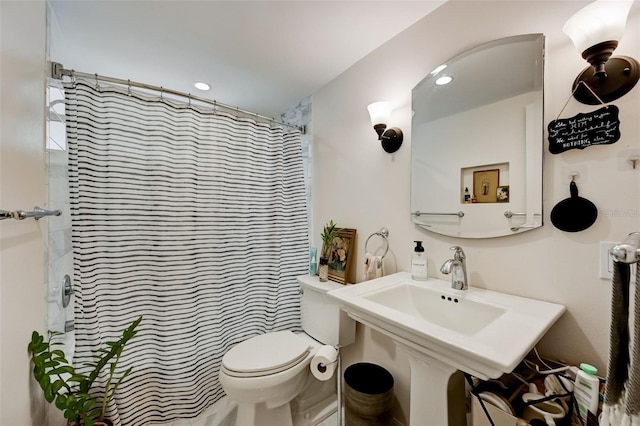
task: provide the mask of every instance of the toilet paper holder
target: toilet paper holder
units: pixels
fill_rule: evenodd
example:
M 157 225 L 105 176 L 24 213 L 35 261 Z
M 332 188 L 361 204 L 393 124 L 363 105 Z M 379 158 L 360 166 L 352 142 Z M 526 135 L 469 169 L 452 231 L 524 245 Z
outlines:
M 338 355 L 335 360 L 327 363 L 321 363 L 318 365 L 318 369 L 323 373 L 326 371 L 327 367 L 328 366 L 334 364 L 339 363 L 340 357 L 340 347 L 338 346 L 334 346 L 338 353 Z
M 342 426 L 344 425 L 343 421 L 342 410 L 343 406 L 342 405 L 343 400 L 342 393 L 342 375 L 341 352 L 341 345 L 334 345 L 333 347 L 336 352 L 336 358 L 332 361 L 325 363 L 321 362 L 314 367 L 321 373 L 324 374 L 328 369 L 331 365 L 336 364 L 335 370 L 337 371 L 336 384 L 337 390 L 336 388 L 337 410 L 337 425 Z M 331 376 L 336 373 L 330 372 Z

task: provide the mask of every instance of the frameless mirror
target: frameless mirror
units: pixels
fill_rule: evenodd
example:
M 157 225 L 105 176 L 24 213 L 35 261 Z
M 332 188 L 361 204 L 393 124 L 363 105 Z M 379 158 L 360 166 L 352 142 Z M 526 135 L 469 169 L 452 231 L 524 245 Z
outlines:
M 517 234 L 542 226 L 543 87 L 544 59 L 544 34 L 531 34 L 505 38 L 481 45 L 454 57 L 425 77 L 412 91 L 411 209 L 413 222 L 434 233 L 465 238 L 485 238 Z

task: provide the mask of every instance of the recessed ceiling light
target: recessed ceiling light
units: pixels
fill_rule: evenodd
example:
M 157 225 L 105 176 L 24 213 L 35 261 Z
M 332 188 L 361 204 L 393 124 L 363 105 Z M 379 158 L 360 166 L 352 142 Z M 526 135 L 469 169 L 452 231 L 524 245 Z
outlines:
M 194 83 L 194 87 L 198 89 L 203 91 L 207 91 L 211 89 L 211 86 L 208 84 L 207 83 L 198 81 L 199 82 Z
M 444 76 L 439 78 L 435 81 L 436 86 L 437 85 L 444 85 L 448 84 L 452 81 L 452 77 L 448 76 Z
M 430 74 L 432 75 L 436 75 L 437 74 L 446 68 L 447 66 L 446 64 L 442 64 L 434 69 Z

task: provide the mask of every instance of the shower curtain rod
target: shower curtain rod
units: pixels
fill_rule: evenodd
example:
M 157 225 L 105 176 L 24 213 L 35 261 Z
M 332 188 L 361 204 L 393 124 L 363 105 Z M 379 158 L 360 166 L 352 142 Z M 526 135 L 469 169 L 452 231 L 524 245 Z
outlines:
M 51 77 L 60 80 L 65 76 L 73 78 L 78 77 L 88 79 L 94 79 L 97 81 L 101 81 L 133 87 L 141 88 L 182 97 L 208 104 L 237 113 L 285 126 L 290 128 L 299 130 L 302 134 L 306 134 L 306 126 L 296 126 L 271 117 L 264 116 L 256 113 L 227 105 L 217 101 L 192 95 L 192 94 L 138 82 L 94 74 L 79 72 L 72 70 L 65 69 L 62 64 L 55 62 L 51 62 Z

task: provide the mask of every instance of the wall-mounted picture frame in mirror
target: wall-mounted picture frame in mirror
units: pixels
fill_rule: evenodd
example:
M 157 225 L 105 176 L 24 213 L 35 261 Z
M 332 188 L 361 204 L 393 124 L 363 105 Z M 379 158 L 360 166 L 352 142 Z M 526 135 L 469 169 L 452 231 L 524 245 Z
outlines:
M 499 179 L 500 173 L 499 169 L 492 169 L 486 170 L 475 171 L 473 174 L 473 180 L 474 196 L 477 203 L 493 203 L 497 202 L 497 189 L 499 185 Z
M 509 186 L 507 185 L 505 186 L 498 186 L 497 191 L 497 202 L 502 203 L 508 203 L 509 201 Z

